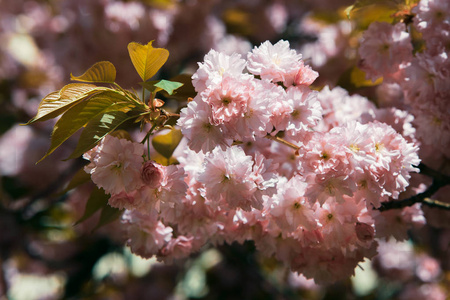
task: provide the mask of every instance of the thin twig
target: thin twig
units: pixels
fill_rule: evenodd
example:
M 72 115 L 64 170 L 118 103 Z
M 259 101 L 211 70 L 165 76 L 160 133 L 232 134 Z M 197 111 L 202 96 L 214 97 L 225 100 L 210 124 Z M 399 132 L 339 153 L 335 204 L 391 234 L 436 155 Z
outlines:
M 300 150 L 300 147 L 281 138 L 276 136 L 266 135 L 265 137 L 271 140 L 273 140 L 280 143 L 285 145 L 297 151 Z

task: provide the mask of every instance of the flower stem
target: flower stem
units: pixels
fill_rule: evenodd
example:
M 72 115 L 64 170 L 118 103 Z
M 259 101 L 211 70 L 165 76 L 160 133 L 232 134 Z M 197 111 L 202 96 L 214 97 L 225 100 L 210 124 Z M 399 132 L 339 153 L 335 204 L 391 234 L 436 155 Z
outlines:
M 276 136 L 266 135 L 265 137 L 271 140 L 278 142 L 287 146 L 297 151 L 300 150 L 300 147 L 281 138 Z

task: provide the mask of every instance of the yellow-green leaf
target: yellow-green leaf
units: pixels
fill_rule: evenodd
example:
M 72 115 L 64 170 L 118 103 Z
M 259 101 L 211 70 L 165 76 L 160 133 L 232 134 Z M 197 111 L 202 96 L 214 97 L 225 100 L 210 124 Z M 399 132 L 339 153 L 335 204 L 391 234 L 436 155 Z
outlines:
M 88 84 L 69 84 L 64 87 L 59 91 L 54 92 L 49 94 L 42 100 L 38 108 L 38 111 L 35 117 L 32 118 L 26 125 L 39 121 L 45 121 L 56 117 L 63 113 L 69 109 L 80 101 L 98 92 L 109 90 L 111 89 L 103 87 L 98 87 L 94 85 Z
M 167 49 L 161 48 L 152 48 L 152 40 L 147 45 L 143 45 L 135 42 L 128 43 L 128 51 L 132 62 L 136 70 L 143 81 L 146 81 L 155 75 L 168 59 L 169 53 Z
M 72 154 L 67 159 L 75 158 L 80 156 L 97 145 L 101 140 L 101 139 L 114 130 L 123 123 L 128 120 L 136 117 L 134 116 L 130 116 L 125 113 L 121 111 L 111 111 L 97 116 L 88 123 L 83 131 L 80 136 L 79 141 L 76 148 Z
M 181 132 L 181 130 L 176 129 L 172 129 L 171 131 L 166 134 L 160 135 L 155 136 L 152 140 L 152 144 L 156 151 L 166 158 L 170 159 L 174 151 L 180 142 L 183 136 Z
M 84 83 L 73 83 L 65 86 L 61 89 L 59 93 L 61 98 L 73 99 L 77 99 L 86 95 L 88 95 L 94 91 L 107 90 L 109 90 L 109 88 L 101 87 L 96 86 L 96 85 Z
M 355 67 L 351 70 L 350 79 L 351 83 L 357 88 L 361 87 L 365 87 L 378 85 L 382 83 L 383 79 L 382 77 L 381 77 L 374 81 L 367 79 L 366 78 L 366 73 L 362 70 L 357 67 Z
M 114 83 L 116 76 L 116 70 L 114 66 L 111 62 L 107 61 L 102 61 L 96 63 L 87 70 L 84 74 L 80 76 L 76 76 L 70 75 L 72 80 L 84 82 L 91 82 L 110 83 Z
M 413 6 L 416 0 L 357 0 L 354 4 L 348 7 L 345 11 L 349 19 L 356 19 L 361 27 L 364 28 L 368 27 L 371 23 L 375 21 L 382 22 L 390 22 L 394 21 L 396 13 L 400 11 L 406 10 L 410 10 Z
M 130 110 L 132 105 L 124 96 L 117 92 L 107 91 L 93 96 L 87 100 L 83 101 L 66 111 L 63 115 L 57 122 L 54 127 L 52 134 L 50 148 L 40 161 L 44 159 L 60 146 L 65 141 L 76 132 L 97 116 L 104 113 L 112 111 L 119 111 Z
M 166 166 L 173 164 L 177 164 L 179 163 L 177 159 L 174 157 L 173 156 L 168 159 L 157 152 L 155 152 L 150 155 L 151 160 L 152 160 L 159 164 Z

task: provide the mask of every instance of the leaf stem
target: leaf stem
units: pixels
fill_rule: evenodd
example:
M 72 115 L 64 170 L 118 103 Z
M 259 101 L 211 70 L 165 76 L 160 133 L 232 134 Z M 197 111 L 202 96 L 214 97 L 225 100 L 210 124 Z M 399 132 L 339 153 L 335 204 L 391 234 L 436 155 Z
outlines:
M 145 88 L 142 88 L 142 102 L 145 103 Z

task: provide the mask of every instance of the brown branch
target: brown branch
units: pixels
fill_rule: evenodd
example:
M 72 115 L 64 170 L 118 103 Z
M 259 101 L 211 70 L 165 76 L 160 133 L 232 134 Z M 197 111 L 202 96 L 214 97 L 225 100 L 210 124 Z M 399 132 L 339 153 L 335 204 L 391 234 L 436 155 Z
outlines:
M 391 209 L 400 209 L 406 207 L 411 206 L 417 203 L 421 203 L 428 206 L 433 207 L 450 210 L 450 204 L 438 200 L 434 200 L 430 198 L 433 195 L 442 187 L 450 184 L 450 177 L 432 169 L 422 163 L 418 166 L 420 173 L 428 176 L 433 177 L 433 183 L 423 192 L 403 200 L 394 200 L 387 202 L 382 203 L 378 210 L 385 211 Z

